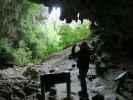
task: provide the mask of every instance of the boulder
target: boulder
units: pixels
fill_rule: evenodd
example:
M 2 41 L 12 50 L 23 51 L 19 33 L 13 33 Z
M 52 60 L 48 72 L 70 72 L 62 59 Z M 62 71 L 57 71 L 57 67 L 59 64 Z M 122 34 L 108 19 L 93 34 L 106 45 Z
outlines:
M 36 69 L 38 68 L 32 67 L 31 66 L 29 67 L 24 71 L 23 75 L 29 79 L 37 80 L 39 77 L 39 71 Z
M 38 87 L 39 89 L 39 84 L 36 82 L 30 82 L 30 83 L 26 85 L 23 89 L 24 93 L 25 91 L 26 96 L 28 96 L 39 92 Z
M 23 98 L 25 98 L 25 94 L 23 90 L 19 87 L 17 86 L 13 86 L 12 90 L 13 88 L 13 94 L 22 99 Z

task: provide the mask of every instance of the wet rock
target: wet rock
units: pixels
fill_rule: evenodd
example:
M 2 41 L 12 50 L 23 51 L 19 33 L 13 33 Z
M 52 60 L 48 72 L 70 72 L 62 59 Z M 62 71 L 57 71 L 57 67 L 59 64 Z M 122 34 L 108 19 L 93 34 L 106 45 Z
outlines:
M 71 96 L 72 97 L 66 97 L 61 100 L 73 100 L 75 99 Z
M 29 79 L 37 80 L 39 77 L 39 70 L 38 72 L 37 68 L 32 67 L 28 67 L 24 73 L 22 74 Z
M 37 93 L 39 86 L 39 81 L 38 83 L 36 82 L 31 82 L 30 80 L 30 82 L 27 80 L 12 79 L 8 79 L 10 80 L 0 80 L 0 97 L 5 99 L 0 99 L 1 100 L 23 100 L 27 97 L 25 96 L 29 96 L 30 94 L 31 98 L 33 94 Z M 30 100 L 34 100 L 32 99 L 27 99 Z
M 0 97 L 0 100 L 7 100 L 3 97 Z
M 11 97 L 12 91 L 10 87 L 11 86 L 7 86 L 2 84 L 0 86 L 0 97 L 5 98 L 5 100 L 11 100 Z M 2 100 L 1 98 L 0 100 Z
M 49 91 L 49 93 L 48 100 L 57 100 L 57 92 L 55 88 L 56 87 L 51 87 Z
M 0 72 L 0 79 L 3 79 L 3 76 Z
M 13 94 L 20 98 L 24 98 L 25 96 L 25 94 L 21 88 L 17 86 L 13 86 L 12 90 L 13 88 Z
M 52 69 L 48 71 L 51 73 L 55 72 L 55 69 Z
M 49 95 L 48 100 L 57 100 L 57 97 L 55 96 L 50 96 Z
M 39 85 L 39 84 L 35 82 L 29 82 L 31 83 L 27 84 L 28 85 L 24 87 L 23 90 L 26 94 L 27 96 L 30 95 L 31 95 L 38 92 L 39 90 L 38 91 Z
M 13 79 L 9 79 L 7 80 L 0 80 L 0 98 L 4 98 L 5 99 L 0 99 L 1 100 L 23 100 L 25 98 L 25 94 L 22 88 L 24 87 L 24 83 L 28 81 L 25 80 L 21 81 L 23 80 Z
M 0 80 L 4 80 L 9 78 L 8 77 L 6 74 L 2 73 L 0 73 Z
M 104 100 L 104 96 L 102 95 L 97 95 L 93 97 L 92 100 Z
M 9 91 L 3 90 L 1 92 L 0 90 L 1 94 L 0 92 L 0 97 L 5 98 L 5 100 L 12 100 L 11 97 L 11 93 L 7 92 Z M 1 98 L 0 100 L 2 100 Z
M 75 68 L 76 66 L 76 64 L 72 64 L 72 68 Z
M 11 96 L 12 100 L 22 100 L 22 99 L 16 96 L 12 96 L 12 98 Z
M 24 81 L 15 82 L 14 85 L 20 88 L 24 88 L 28 83 L 28 80 L 22 80 Z M 18 81 L 18 80 L 17 79 L 17 81 Z
M 38 93 L 37 95 L 36 93 L 36 97 L 38 100 L 42 100 L 42 97 L 40 93 Z
M 51 87 L 49 93 L 50 96 L 55 96 L 57 93 L 56 89 L 53 87 Z

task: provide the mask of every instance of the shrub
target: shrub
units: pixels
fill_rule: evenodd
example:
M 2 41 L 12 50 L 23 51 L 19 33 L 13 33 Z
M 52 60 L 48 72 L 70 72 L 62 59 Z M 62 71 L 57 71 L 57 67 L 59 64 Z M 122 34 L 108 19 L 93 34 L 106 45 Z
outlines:
M 0 64 L 2 65 L 6 65 L 10 64 L 14 62 L 14 56 L 13 58 L 12 51 L 11 44 L 10 44 L 8 39 L 6 38 L 2 38 L 4 39 L 0 39 Z
M 19 43 L 19 47 L 13 50 L 13 54 L 14 58 L 16 64 L 25 64 L 30 63 L 32 56 L 31 58 L 31 53 L 30 49 L 26 46 L 25 41 L 21 40 Z

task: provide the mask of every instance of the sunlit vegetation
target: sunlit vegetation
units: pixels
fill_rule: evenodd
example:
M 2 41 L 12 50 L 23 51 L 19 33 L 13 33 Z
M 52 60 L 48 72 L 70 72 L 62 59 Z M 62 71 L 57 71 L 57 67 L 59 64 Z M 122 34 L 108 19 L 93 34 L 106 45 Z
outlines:
M 74 43 L 75 42 L 85 39 L 89 39 L 88 38 L 90 34 L 89 29 L 90 22 L 88 20 L 84 20 L 82 24 L 80 20 L 76 21 L 78 22 L 72 21 L 72 23 L 65 23 L 65 21 L 60 21 L 59 16 L 60 18 L 60 9 L 58 8 L 53 8 L 53 10 L 50 15 L 48 12 L 48 8 L 44 7 L 44 5 L 31 3 L 27 0 L 6 0 L 1 2 L 0 3 L 0 11 L 2 15 L 0 15 L 0 27 L 2 28 L 0 31 L 0 61 L 4 61 L 7 63 L 19 64 L 38 63 L 44 60 L 50 55 Z

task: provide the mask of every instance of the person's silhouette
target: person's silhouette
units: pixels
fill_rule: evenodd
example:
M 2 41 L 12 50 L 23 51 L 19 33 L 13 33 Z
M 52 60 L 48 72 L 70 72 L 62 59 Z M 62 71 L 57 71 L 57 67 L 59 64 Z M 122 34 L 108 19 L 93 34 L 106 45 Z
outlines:
M 75 53 L 75 49 L 76 45 L 75 44 L 72 48 L 72 50 L 71 54 L 72 58 L 76 58 L 77 64 L 77 66 L 79 70 L 79 78 L 81 86 L 81 92 L 80 93 L 81 97 L 87 97 L 88 99 L 87 89 L 86 78 L 85 80 L 89 67 L 90 53 L 90 49 L 88 45 L 87 46 L 87 42 L 83 42 L 79 45 L 80 49 L 80 50 L 76 52 Z

